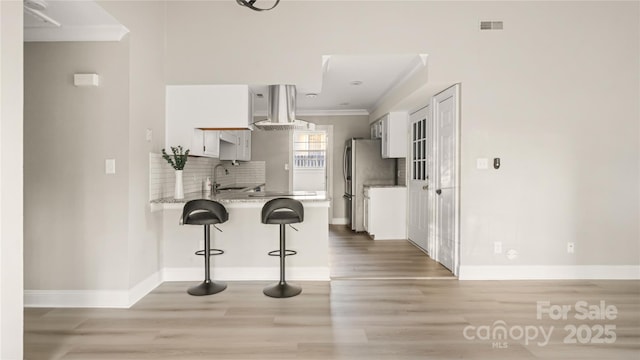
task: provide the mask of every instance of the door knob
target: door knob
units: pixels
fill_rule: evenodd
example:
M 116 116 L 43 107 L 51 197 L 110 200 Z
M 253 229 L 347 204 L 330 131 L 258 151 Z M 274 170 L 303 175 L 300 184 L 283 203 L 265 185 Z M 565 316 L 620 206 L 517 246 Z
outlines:
M 441 195 L 442 191 L 441 189 L 437 189 L 436 192 L 436 194 Z
M 427 185 L 423 185 L 425 186 L 422 186 L 423 191 L 424 190 L 428 190 L 429 186 Z

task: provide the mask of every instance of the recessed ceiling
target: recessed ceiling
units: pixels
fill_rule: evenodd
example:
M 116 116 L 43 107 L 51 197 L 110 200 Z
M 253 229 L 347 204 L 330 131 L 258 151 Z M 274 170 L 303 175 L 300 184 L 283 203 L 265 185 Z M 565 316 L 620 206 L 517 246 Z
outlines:
M 88 0 L 76 1 L 48 0 L 31 0 L 25 1 L 24 22 L 24 41 L 120 41 L 129 30 L 120 23 L 94 1 Z
M 297 84 L 297 103 L 296 110 L 298 115 L 329 114 L 357 114 L 366 115 L 372 112 L 392 89 L 405 81 L 416 71 L 426 67 L 426 54 L 399 54 L 353 55 L 340 54 L 325 56 L 318 71 L 322 73 L 322 90 L 301 83 Z M 94 1 L 90 0 L 25 0 L 24 33 L 24 41 L 119 41 L 129 30 Z M 255 84 L 250 86 L 254 94 L 263 94 L 262 98 L 254 97 L 254 108 L 257 116 L 266 116 L 267 108 L 267 84 Z
M 301 115 L 307 115 L 327 113 L 346 114 L 369 114 L 392 89 L 407 80 L 413 73 L 426 65 L 426 55 L 420 54 L 387 54 L 383 55 L 333 55 L 324 57 L 324 61 L 321 92 L 314 92 L 308 97 L 303 84 L 297 84 L 297 99 L 296 114 Z M 251 85 L 254 94 L 263 94 L 262 98 L 256 97 L 254 103 L 255 110 L 257 115 L 265 115 L 267 110 L 267 85 Z

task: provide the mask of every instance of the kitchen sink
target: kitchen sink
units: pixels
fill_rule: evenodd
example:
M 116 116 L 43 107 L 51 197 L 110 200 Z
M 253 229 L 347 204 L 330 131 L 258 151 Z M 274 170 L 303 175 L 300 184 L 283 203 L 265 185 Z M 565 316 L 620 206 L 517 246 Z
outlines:
M 244 187 L 224 187 L 218 188 L 218 191 L 225 191 L 238 190 L 242 190 L 246 188 L 246 187 L 242 186 Z
M 317 192 L 297 191 L 295 193 L 285 192 L 274 192 L 269 191 L 265 192 L 258 192 L 249 194 L 248 197 L 280 197 L 301 196 L 315 196 Z

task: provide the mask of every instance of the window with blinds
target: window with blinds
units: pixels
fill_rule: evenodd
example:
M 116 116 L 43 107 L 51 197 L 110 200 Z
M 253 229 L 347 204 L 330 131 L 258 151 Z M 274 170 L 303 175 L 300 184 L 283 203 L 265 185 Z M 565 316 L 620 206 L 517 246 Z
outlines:
M 294 167 L 298 169 L 313 169 L 324 168 L 326 163 L 326 132 L 310 132 L 297 131 L 294 134 L 293 146 L 294 144 Z

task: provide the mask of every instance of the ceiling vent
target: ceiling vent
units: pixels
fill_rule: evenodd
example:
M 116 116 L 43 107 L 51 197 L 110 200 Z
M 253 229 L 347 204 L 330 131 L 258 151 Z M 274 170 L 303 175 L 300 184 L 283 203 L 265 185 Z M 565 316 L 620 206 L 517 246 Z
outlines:
M 503 22 L 501 21 L 481 21 L 480 24 L 480 30 L 503 30 Z

